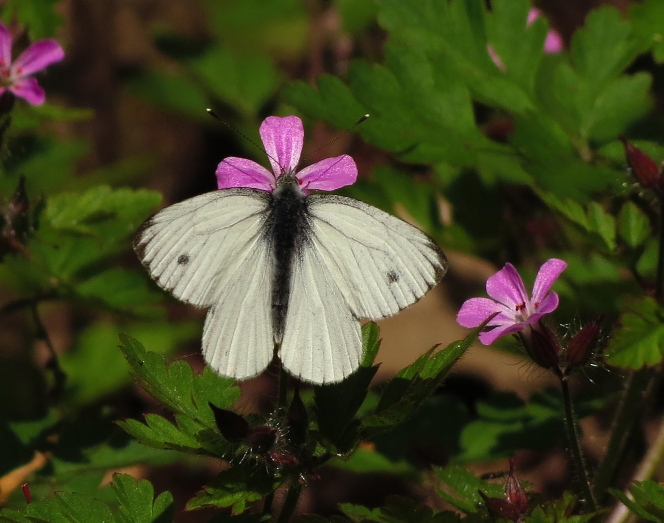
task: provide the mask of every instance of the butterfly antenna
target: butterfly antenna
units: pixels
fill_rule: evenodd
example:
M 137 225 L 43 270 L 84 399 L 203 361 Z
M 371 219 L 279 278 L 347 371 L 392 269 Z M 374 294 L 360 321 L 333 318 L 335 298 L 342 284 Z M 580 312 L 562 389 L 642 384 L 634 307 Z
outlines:
M 248 142 L 265 154 L 276 163 L 280 163 L 272 156 L 261 146 L 237 128 L 220 117 L 214 110 L 210 108 L 206 108 L 206 112 L 211 116 L 223 124 L 231 130 L 243 138 Z
M 339 133 L 327 142 L 321 146 L 320 146 L 306 157 L 307 164 L 315 154 L 323 148 L 327 147 L 341 137 L 347 134 L 365 121 L 370 118 L 370 114 L 365 114 L 352 125 L 345 130 Z

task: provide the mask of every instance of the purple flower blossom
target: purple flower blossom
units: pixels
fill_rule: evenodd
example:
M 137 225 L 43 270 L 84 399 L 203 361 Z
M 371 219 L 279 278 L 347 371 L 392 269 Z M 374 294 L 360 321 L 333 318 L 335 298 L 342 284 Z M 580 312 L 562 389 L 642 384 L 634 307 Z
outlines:
M 488 278 L 486 285 L 487 294 L 493 299 L 483 298 L 471 298 L 463 304 L 457 316 L 457 322 L 464 327 L 477 327 L 493 314 L 498 313 L 488 324 L 493 330 L 480 333 L 479 338 L 483 344 L 488 345 L 494 342 L 499 337 L 522 330 L 526 327 L 535 325 L 542 316 L 555 310 L 560 302 L 556 292 L 549 292 L 550 288 L 568 264 L 560 259 L 550 259 L 541 266 L 536 278 L 531 299 L 527 294 L 523 281 L 513 265 L 507 263 L 500 271 Z
M 357 177 L 357 168 L 353 159 L 347 155 L 328 158 L 297 171 L 303 145 L 304 133 L 302 122 L 297 116 L 276 117 L 272 116 L 265 119 L 260 127 L 259 132 L 272 168 L 272 172 L 251 160 L 234 157 L 225 158 L 218 166 L 216 172 L 219 189 L 238 187 L 252 188 L 267 191 L 274 191 L 277 179 L 282 175 L 291 174 L 297 178 L 304 193 L 308 194 L 310 190 L 319 190 L 330 191 L 354 183 Z
M 45 99 L 45 93 L 36 80 L 32 75 L 52 64 L 63 59 L 65 55 L 63 50 L 56 40 L 50 39 L 39 40 L 33 43 L 13 62 L 11 58 L 12 44 L 12 38 L 8 29 L 0 22 L 0 96 L 6 91 L 12 92 L 15 96 L 23 98 L 32 105 L 41 105 Z

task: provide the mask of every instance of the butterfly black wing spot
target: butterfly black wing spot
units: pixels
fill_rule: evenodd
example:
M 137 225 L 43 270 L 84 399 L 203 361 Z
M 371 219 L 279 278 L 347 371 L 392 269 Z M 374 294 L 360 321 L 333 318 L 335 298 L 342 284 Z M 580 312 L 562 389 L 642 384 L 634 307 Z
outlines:
M 181 254 L 177 259 L 177 263 L 180 265 L 185 265 L 189 263 L 190 259 L 189 255 L 185 254 Z
M 400 277 L 400 276 L 396 271 L 392 270 L 387 273 L 387 278 L 389 283 L 395 283 L 399 281 Z

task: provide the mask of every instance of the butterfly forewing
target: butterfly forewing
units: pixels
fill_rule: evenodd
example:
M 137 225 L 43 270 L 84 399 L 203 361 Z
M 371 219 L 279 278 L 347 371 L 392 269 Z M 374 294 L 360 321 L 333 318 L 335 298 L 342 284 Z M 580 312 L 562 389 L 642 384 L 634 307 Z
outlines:
M 197 306 L 210 307 L 203 331 L 203 351 L 206 361 L 219 373 L 241 379 L 253 376 L 264 370 L 271 360 L 274 348 L 270 298 L 274 265 L 269 245 L 264 235 L 264 224 L 270 200 L 269 193 L 248 189 L 228 189 L 204 194 L 166 208 L 144 223 L 135 238 L 134 247 L 142 262 L 159 285 L 170 292 L 177 298 Z
M 347 304 L 356 317 L 376 320 L 395 314 L 418 300 L 442 278 L 447 268 L 447 260 L 438 246 L 422 231 L 395 217 L 376 208 L 359 201 L 339 196 L 316 195 L 309 198 L 309 211 L 311 218 L 311 246 L 319 252 L 322 263 L 332 278 Z
M 139 257 L 157 283 L 179 299 L 197 306 L 210 306 L 218 300 L 219 293 L 223 292 L 222 281 L 227 280 L 232 268 L 242 263 L 256 243 L 261 240 L 262 229 L 269 196 L 265 193 L 248 189 L 233 189 L 228 191 L 207 193 L 171 206 L 161 211 L 143 224 L 134 239 L 134 247 Z

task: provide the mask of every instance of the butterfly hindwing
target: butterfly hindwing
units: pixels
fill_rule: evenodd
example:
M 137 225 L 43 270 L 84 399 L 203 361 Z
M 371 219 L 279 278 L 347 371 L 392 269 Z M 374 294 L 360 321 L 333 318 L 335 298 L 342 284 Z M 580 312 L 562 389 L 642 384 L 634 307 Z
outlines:
M 273 269 L 270 247 L 264 236 L 264 223 L 271 196 L 266 192 L 241 188 L 207 193 L 176 204 L 161 211 L 144 223 L 135 237 L 134 247 L 142 262 L 159 285 L 180 300 L 202 307 L 210 307 L 203 331 L 203 351 L 206 361 L 219 373 L 241 379 L 260 373 L 271 361 L 274 348 L 270 298 Z
M 356 370 L 362 358 L 362 344 L 359 318 L 380 319 L 394 314 L 417 301 L 441 279 L 447 268 L 447 262 L 442 252 L 429 237 L 418 229 L 395 217 L 367 204 L 345 197 L 314 194 L 308 198 L 308 232 L 293 262 L 290 297 L 280 358 L 288 371 L 304 380 L 316 383 L 328 383 L 340 381 Z
M 272 285 L 271 254 L 268 248 L 256 245 L 248 254 L 241 264 L 237 264 L 234 269 L 224 274 L 223 289 L 214 305 L 209 309 L 204 325 L 202 343 L 203 354 L 207 363 L 219 374 L 242 380 L 256 375 L 265 369 L 273 358 L 274 345 L 270 298 Z
M 360 318 L 376 320 L 393 315 L 417 301 L 441 279 L 447 268 L 447 260 L 438 246 L 423 232 L 400 219 L 362 202 L 341 196 L 315 195 L 309 198 L 309 213 L 311 217 L 311 242 L 354 315 Z
M 280 358 L 285 368 L 292 374 L 306 381 L 320 384 L 340 381 L 356 370 L 360 363 L 362 355 L 362 344 L 360 324 L 346 303 L 332 275 L 324 265 L 319 253 L 311 244 L 305 244 L 295 258 L 292 268 L 291 290 L 283 338 L 280 349 Z

